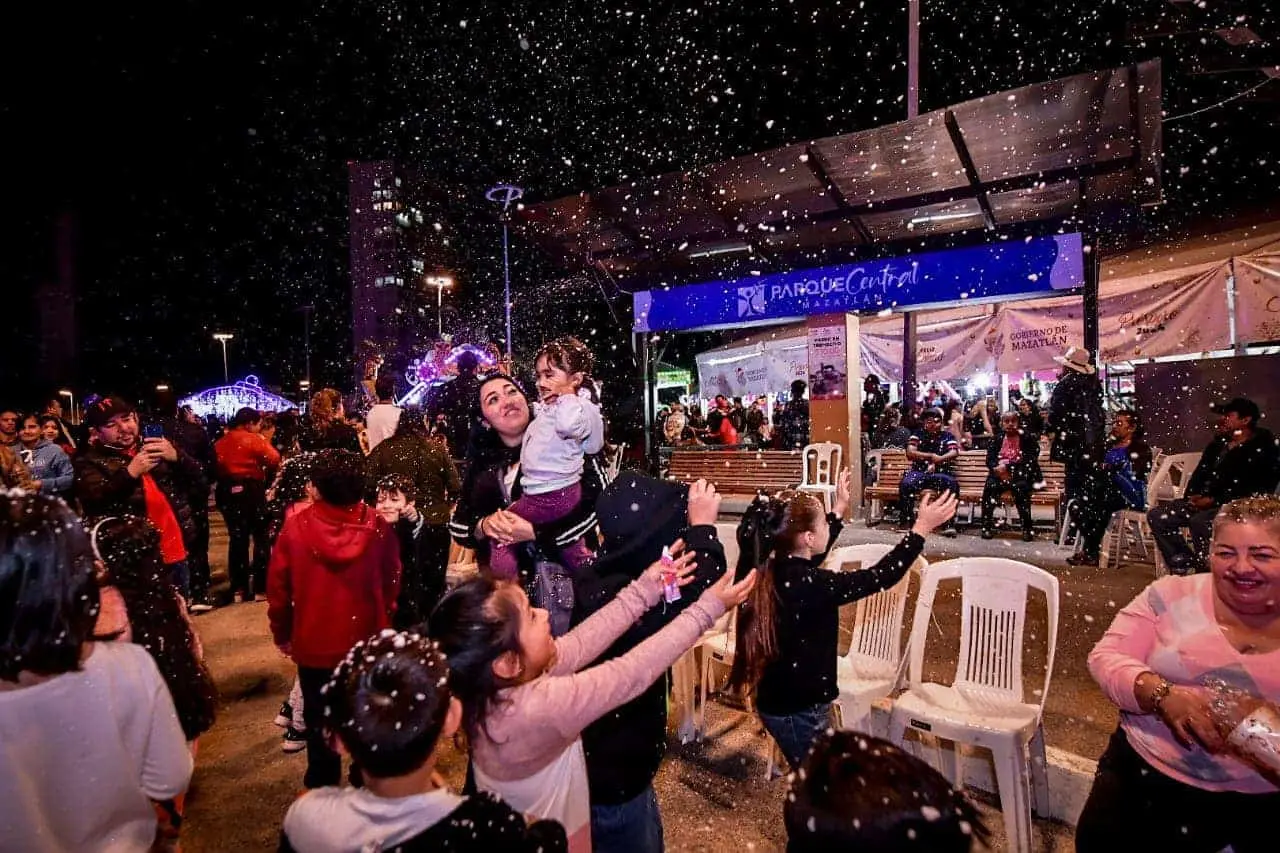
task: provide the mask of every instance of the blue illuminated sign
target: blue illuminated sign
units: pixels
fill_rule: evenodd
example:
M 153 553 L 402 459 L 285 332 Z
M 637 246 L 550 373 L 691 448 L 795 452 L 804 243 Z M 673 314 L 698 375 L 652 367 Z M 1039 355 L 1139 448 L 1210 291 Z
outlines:
M 1084 285 L 1083 247 L 1081 234 L 1071 233 L 988 245 L 688 285 L 665 290 L 638 292 L 634 295 L 635 331 L 680 330 L 740 326 L 797 319 L 825 313 L 866 312 L 1041 295 L 1078 288 Z

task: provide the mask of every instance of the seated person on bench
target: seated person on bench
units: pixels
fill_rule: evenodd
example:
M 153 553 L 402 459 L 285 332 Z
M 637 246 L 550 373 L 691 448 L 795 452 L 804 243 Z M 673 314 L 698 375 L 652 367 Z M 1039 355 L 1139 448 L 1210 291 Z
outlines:
M 1018 415 L 1012 411 L 1002 415 L 1000 423 L 1001 436 L 989 444 L 986 453 L 986 464 L 989 472 L 983 488 L 982 505 L 982 539 L 992 539 L 995 534 L 994 514 L 1004 492 L 1012 492 L 1021 525 L 1023 541 L 1034 540 L 1031 510 L 1033 483 L 1038 473 L 1037 459 L 1039 452 L 1039 444 L 1037 436 L 1021 428 Z
M 959 486 L 953 472 L 954 464 L 960 453 L 960 445 L 957 439 L 942 428 L 942 412 L 935 407 L 923 411 L 921 418 L 922 428 L 911 435 L 905 455 L 912 463 L 912 468 L 903 475 L 899 489 L 900 527 L 910 527 L 915 522 L 914 499 L 922 491 L 927 489 L 937 492 L 949 490 L 959 498 Z M 956 536 L 953 518 L 942 530 L 943 535 Z

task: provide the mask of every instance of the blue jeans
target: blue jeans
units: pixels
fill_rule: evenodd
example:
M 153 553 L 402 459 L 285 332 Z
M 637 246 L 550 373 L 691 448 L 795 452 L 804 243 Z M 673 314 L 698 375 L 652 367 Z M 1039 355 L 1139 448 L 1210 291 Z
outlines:
M 792 770 L 797 770 L 817 737 L 831 725 L 832 703 L 821 703 L 794 714 L 778 716 L 760 713 L 760 717 L 765 727 L 778 745 Z
M 663 853 L 664 848 L 662 824 L 655 791 L 651 784 L 638 796 L 627 802 L 615 805 L 591 805 L 591 842 L 594 853 Z
M 899 510 L 904 522 L 913 521 L 915 517 L 914 508 L 915 498 L 921 490 L 930 489 L 938 492 L 949 491 L 959 497 L 959 484 L 953 475 L 939 472 L 930 473 L 911 470 L 905 473 L 900 482 Z

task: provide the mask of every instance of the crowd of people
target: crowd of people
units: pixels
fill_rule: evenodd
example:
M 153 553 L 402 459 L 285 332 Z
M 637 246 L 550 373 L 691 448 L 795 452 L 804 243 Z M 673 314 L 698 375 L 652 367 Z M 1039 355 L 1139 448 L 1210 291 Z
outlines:
M 35 418 L 0 411 L 0 459 L 7 489 L 0 496 L 0 839 L 22 851 L 177 849 L 199 737 L 214 724 L 219 703 L 193 616 L 212 608 L 208 562 L 210 494 L 228 529 L 229 604 L 265 599 L 268 631 L 298 676 L 276 719 L 285 752 L 305 752 L 304 794 L 282 816 L 280 849 L 304 852 L 391 849 L 662 851 L 664 828 L 654 782 L 667 745 L 668 669 L 729 611 L 737 611 L 731 685 L 742 692 L 794 773 L 782 811 L 791 850 L 874 849 L 968 850 L 987 834 L 971 804 L 929 766 L 866 733 L 833 731 L 840 607 L 896 585 L 936 532 L 953 533 L 958 491 L 950 466 L 973 437 L 958 406 L 927 407 L 903 443 L 913 466 L 902 486 L 903 537 L 877 564 L 844 573 L 821 568 L 854 501 L 847 469 L 838 477 L 830 511 L 803 491 L 759 497 L 737 526 L 738 564 L 729 566 L 716 528 L 721 498 L 705 480 L 688 485 L 627 470 L 610 483 L 598 458 L 605 438 L 588 348 L 571 337 L 542 346 L 529 391 L 510 375 L 462 365 L 457 385 L 422 411 L 396 406 L 394 379 L 376 381 L 377 405 L 356 425 L 333 390 L 317 391 L 304 418 L 268 417 L 245 408 L 216 437 L 189 411 L 152 424 L 118 395 L 93 400 L 80 432 L 50 410 Z M 1250 401 L 1224 404 L 1218 431 L 1179 504 L 1152 510 L 1152 528 L 1175 576 L 1156 582 L 1123 610 L 1089 659 L 1095 679 L 1123 711 L 1080 823 L 1080 849 L 1111 849 L 1116 828 L 1179 850 L 1249 849 L 1279 796 L 1273 776 L 1235 743 L 1226 697 L 1251 713 L 1280 701 L 1280 501 L 1274 497 L 1275 445 Z M 1086 558 L 1095 547 L 1103 517 L 1121 506 L 1145 506 L 1143 483 L 1151 458 L 1136 412 L 1117 413 L 1104 442 L 1089 356 L 1070 353 L 1046 417 L 1029 405 L 999 416 L 985 445 L 984 534 L 1000 495 L 1012 491 L 1025 534 L 1030 532 L 1030 496 L 1039 483 L 1040 427 L 1053 433 L 1053 458 L 1066 457 Z M 434 769 L 449 743 L 462 743 L 469 761 L 466 785 L 454 791 Z M 802 387 L 773 420 L 784 444 L 809 428 Z M 448 584 L 450 544 L 474 550 L 481 571 Z M 700 434 L 673 408 L 662 434 Z M 880 399 L 867 400 L 878 423 L 893 411 Z M 735 429 L 729 403 L 712 435 Z M 449 450 L 461 445 L 463 475 Z

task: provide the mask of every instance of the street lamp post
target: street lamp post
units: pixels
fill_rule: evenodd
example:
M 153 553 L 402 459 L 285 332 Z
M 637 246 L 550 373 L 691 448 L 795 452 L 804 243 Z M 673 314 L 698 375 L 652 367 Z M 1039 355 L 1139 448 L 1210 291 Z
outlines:
M 69 398 L 69 402 L 71 419 L 73 423 L 78 423 L 79 420 L 77 416 L 73 391 L 66 389 L 62 389 L 58 392 L 60 396 L 64 396 Z
M 510 358 L 512 354 L 511 298 L 509 264 L 509 237 L 508 232 L 509 210 L 511 203 L 523 197 L 523 189 L 513 185 L 499 184 L 486 192 L 486 200 L 502 204 L 503 246 L 505 320 L 506 324 L 506 355 Z
M 304 314 L 304 341 L 305 363 L 305 376 L 309 383 L 311 373 L 310 368 L 310 357 L 311 353 L 310 340 L 311 317 L 314 310 L 314 304 L 299 306 L 298 310 Z
M 216 340 L 221 343 L 222 347 L 223 360 L 224 364 L 224 384 L 229 384 L 229 375 L 227 351 L 227 342 L 233 339 L 234 335 L 230 333 L 214 333 L 212 337 Z
M 425 280 L 428 285 L 436 287 L 437 293 L 438 336 L 443 340 L 442 309 L 442 298 L 443 290 L 452 286 L 454 282 L 450 276 L 442 275 L 437 276 L 429 276 Z

